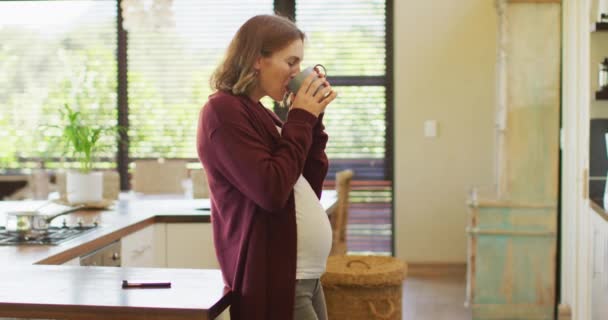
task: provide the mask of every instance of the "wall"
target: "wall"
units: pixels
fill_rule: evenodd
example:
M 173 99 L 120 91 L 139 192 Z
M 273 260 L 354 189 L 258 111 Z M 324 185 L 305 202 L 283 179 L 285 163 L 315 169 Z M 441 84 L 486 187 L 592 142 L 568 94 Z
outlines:
M 410 262 L 466 262 L 467 191 L 474 185 L 491 186 L 494 182 L 494 130 L 497 16 L 492 0 L 428 1 L 394 1 L 395 85 L 395 228 L 396 256 Z M 438 137 L 424 138 L 424 120 L 438 120 Z

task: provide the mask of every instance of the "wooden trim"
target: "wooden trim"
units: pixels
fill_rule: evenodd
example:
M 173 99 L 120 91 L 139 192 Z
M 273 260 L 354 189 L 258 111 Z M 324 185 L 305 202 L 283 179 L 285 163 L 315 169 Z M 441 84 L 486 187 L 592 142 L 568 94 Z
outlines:
M 476 265 L 477 243 L 477 237 L 475 237 L 471 234 L 467 234 L 467 253 L 466 276 L 466 283 L 465 302 L 465 306 L 468 308 L 474 299 L 474 290 L 476 286 L 476 280 L 475 276 L 476 272 Z M 466 228 L 476 228 L 479 215 L 479 211 L 478 208 L 473 208 L 470 210 L 470 225 Z
M 545 304 L 519 304 L 515 303 L 503 304 L 472 304 L 473 318 L 476 319 L 494 320 L 511 319 L 553 319 L 554 315 L 554 307 L 552 299 L 550 303 L 545 302 Z
M 466 277 L 466 263 L 436 262 L 408 262 L 408 268 L 407 277 L 414 277 L 421 276 L 419 277 L 438 276 L 459 276 Z
M 471 207 L 485 207 L 508 208 L 517 208 L 538 209 L 555 209 L 558 207 L 553 204 L 545 204 L 523 203 L 518 203 L 509 201 L 495 200 L 480 200 L 476 201 L 469 201 L 468 204 Z
M 525 236 L 529 236 L 552 237 L 558 234 L 554 231 L 520 231 L 508 230 L 488 229 L 482 230 L 478 228 L 467 228 L 466 232 L 471 234 L 486 235 L 502 235 Z

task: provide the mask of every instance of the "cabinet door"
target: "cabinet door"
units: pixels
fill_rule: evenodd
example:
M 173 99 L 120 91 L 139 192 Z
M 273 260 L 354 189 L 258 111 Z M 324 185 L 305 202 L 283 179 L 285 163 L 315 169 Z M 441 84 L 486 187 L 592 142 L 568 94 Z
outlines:
M 165 239 L 166 235 L 166 224 L 153 224 L 126 236 L 121 239 L 122 251 L 122 266 L 127 267 L 166 267 L 166 243 Z
M 169 223 L 167 226 L 167 266 L 170 268 L 190 268 L 213 269 L 219 268 L 213 244 L 212 231 L 210 223 Z
M 608 308 L 606 307 L 608 303 L 608 275 L 607 271 L 608 247 L 608 222 L 602 218 L 595 212 L 591 212 L 592 216 L 593 231 L 592 258 L 592 278 L 591 282 L 592 286 L 592 320 L 601 320 L 608 319 Z

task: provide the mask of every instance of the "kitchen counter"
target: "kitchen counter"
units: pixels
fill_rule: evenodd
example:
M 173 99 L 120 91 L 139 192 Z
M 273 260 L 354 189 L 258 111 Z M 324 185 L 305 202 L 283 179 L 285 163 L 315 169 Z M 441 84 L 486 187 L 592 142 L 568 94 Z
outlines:
M 198 210 L 209 207 L 209 199 L 181 200 L 162 199 L 158 200 L 120 200 L 107 210 L 82 210 L 56 218 L 51 225 L 60 226 L 65 218 L 68 225 L 74 225 L 79 219 L 86 225 L 98 220 L 99 226 L 91 231 L 58 245 L 40 246 L 0 246 L 0 272 L 3 276 L 0 288 L 0 317 L 83 319 L 213 319 L 230 304 L 230 293 L 225 292 L 221 272 L 217 270 L 190 269 L 56 266 L 118 240 L 125 236 L 155 223 L 210 222 L 210 210 Z M 121 289 L 121 280 L 165 280 L 173 282 L 170 289 Z M 6 220 L 5 212 L 15 210 L 34 209 L 45 202 L 39 201 L 0 201 L 0 225 Z M 328 213 L 336 206 L 337 195 L 335 191 L 324 191 L 321 203 Z
M 211 208 L 209 199 L 144 199 L 132 199 L 130 200 L 120 200 L 106 210 L 82 210 L 54 219 L 51 226 L 60 226 L 64 218 L 68 225 L 73 225 L 80 219 L 85 225 L 97 220 L 99 223 L 99 227 L 75 238 L 55 246 L 0 246 L 0 268 L 4 265 L 61 264 L 88 252 L 109 244 L 129 234 L 155 223 L 210 222 L 210 210 L 198 210 Z M 5 212 L 14 210 L 33 209 L 42 205 L 45 201 L 0 201 L 0 225 L 4 225 L 6 219 Z M 321 204 L 329 214 L 337 204 L 337 193 L 333 190 L 324 190 L 321 200 Z
M 118 240 L 124 236 L 157 222 L 210 222 L 210 211 L 197 210 L 197 208 L 209 208 L 209 199 L 197 199 L 195 200 L 119 200 L 110 208 L 106 210 L 82 210 L 54 219 L 51 225 L 60 226 L 64 218 L 69 225 L 75 224 L 79 219 L 85 224 L 92 224 L 96 219 L 99 223 L 99 227 L 64 243 L 52 246 L 0 246 L 0 267 L 6 265 L 61 264 L 72 259 Z M 35 208 L 41 205 L 44 201 L 0 201 L 0 221 L 6 221 L 5 212 L 30 208 Z
M 0 296 L 0 317 L 75 319 L 97 320 L 106 319 L 198 319 L 202 320 L 213 319 L 230 304 L 230 293 L 225 293 L 221 274 L 219 270 L 94 267 L 64 266 L 11 266 L 0 269 L 3 275 Z M 139 289 L 121 289 L 121 282 L 123 280 L 165 280 L 171 282 L 171 288 Z

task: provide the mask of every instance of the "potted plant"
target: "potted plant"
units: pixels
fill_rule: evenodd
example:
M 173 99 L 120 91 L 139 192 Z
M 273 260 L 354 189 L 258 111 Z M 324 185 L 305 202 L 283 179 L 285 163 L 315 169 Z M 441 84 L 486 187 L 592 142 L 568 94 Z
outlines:
M 100 139 L 106 134 L 110 134 L 115 135 L 119 131 L 117 126 L 109 127 L 104 127 L 85 124 L 79 111 L 72 110 L 67 103 L 61 111 L 62 124 L 58 127 L 61 130 L 60 141 L 64 149 L 64 153 L 68 154 L 77 161 L 79 167 L 78 170 L 69 170 L 66 175 L 66 187 L 67 201 L 71 204 L 91 203 L 98 202 L 103 200 L 103 177 L 102 172 L 97 172 L 93 171 L 93 164 L 97 154 L 103 147 Z

